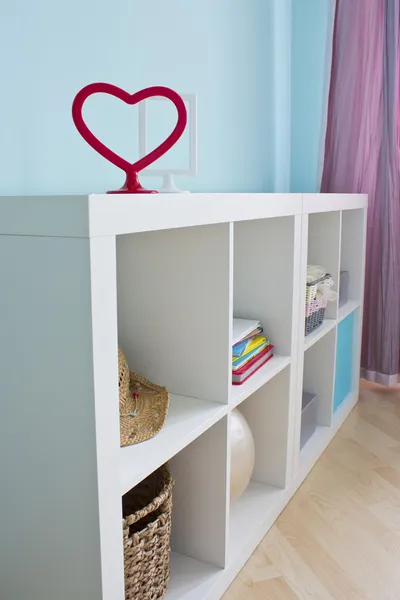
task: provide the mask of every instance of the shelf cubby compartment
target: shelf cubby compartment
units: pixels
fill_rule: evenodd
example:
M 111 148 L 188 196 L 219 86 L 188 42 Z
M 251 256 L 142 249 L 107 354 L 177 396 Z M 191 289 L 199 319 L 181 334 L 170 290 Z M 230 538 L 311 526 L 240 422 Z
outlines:
M 166 599 L 171 600 L 189 599 L 194 588 L 197 595 L 201 589 L 205 598 L 219 578 L 221 571 L 227 564 L 227 529 L 229 504 L 228 482 L 228 417 L 224 416 L 188 445 L 171 457 L 165 457 L 161 464 L 168 460 L 175 483 L 173 491 L 173 506 L 171 540 L 171 570 Z M 141 452 L 139 460 L 144 460 L 149 449 L 144 442 L 135 447 Z M 135 486 L 153 471 L 151 471 L 135 482 Z
M 235 223 L 234 228 L 233 298 L 233 317 L 261 320 L 266 335 L 275 347 L 275 356 L 241 386 L 232 386 L 231 399 L 233 405 L 237 405 L 288 365 L 291 361 L 292 351 L 293 301 L 295 257 L 294 253 L 295 227 L 300 227 L 293 216 Z
M 195 582 L 203 589 L 205 598 L 213 585 L 215 579 L 227 563 L 229 494 L 228 489 L 229 482 L 228 471 L 228 417 L 225 416 L 169 461 L 174 480 L 171 546 L 172 553 L 171 568 L 171 576 L 166 600 L 176 600 L 189 597 Z
M 308 237 L 307 264 L 321 265 L 327 273 L 330 273 L 334 282 L 334 290 L 338 290 L 339 278 L 339 270 L 341 230 L 341 211 L 311 213 L 308 218 Z M 326 320 L 337 318 L 338 306 L 338 301 L 329 302 L 325 312 L 325 316 Z
M 336 319 L 329 319 L 325 318 L 322 324 L 316 329 L 306 336 L 304 340 L 304 350 L 308 350 L 311 347 L 322 338 L 336 327 Z
M 330 427 L 332 422 L 335 367 L 336 337 L 336 326 L 304 353 L 304 370 L 303 375 L 302 390 L 316 395 L 317 409 L 317 427 L 316 431 L 309 441 L 305 444 L 300 453 L 300 461 L 303 461 L 312 447 L 314 442 L 318 439 L 319 430 L 322 428 Z M 301 397 L 299 400 L 301 404 Z
M 229 343 L 231 322 L 230 307 L 230 268 L 231 260 L 230 247 L 231 225 L 223 224 L 123 235 L 117 237 L 118 327 L 119 341 L 124 350 L 131 368 L 154 382 L 167 387 L 171 393 L 218 402 L 227 403 L 231 384 Z
M 164 463 L 182 450 L 202 434 L 210 427 L 226 415 L 227 411 L 226 405 L 173 394 L 170 397 L 170 404 L 165 425 L 156 436 L 140 444 L 119 448 L 119 476 L 121 495 L 125 493 Z
M 339 307 L 338 316 L 339 322 L 344 319 L 361 305 L 362 301 L 364 272 L 364 257 L 365 223 L 366 215 L 364 209 L 351 209 L 353 210 L 342 211 L 341 218 L 342 219 L 341 236 L 340 271 L 347 271 L 349 274 L 347 301 L 343 306 Z
M 288 366 L 243 402 L 239 407 L 253 434 L 255 445 L 255 467 L 250 484 L 242 496 L 231 505 L 230 518 L 229 561 L 235 561 L 244 553 L 243 548 L 252 548 L 259 543 L 276 518 L 283 506 L 281 503 L 288 480 L 291 447 L 289 437 L 290 374 L 291 366 Z

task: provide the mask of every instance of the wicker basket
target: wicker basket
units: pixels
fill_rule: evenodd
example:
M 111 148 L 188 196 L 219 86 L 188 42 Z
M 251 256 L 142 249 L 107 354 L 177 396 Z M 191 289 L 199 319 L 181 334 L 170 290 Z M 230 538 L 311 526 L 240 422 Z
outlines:
M 313 313 L 305 318 L 305 336 L 309 335 L 313 331 L 316 329 L 323 323 L 325 311 L 325 308 L 320 308 L 319 310 Z
M 125 600 L 157 600 L 165 597 L 170 573 L 170 544 L 173 482 L 168 465 L 164 465 L 147 478 L 123 497 L 123 528 L 125 583 Z
M 313 274 L 315 273 L 314 279 L 310 281 L 308 277 L 306 285 L 306 306 L 308 305 L 317 298 L 318 288 L 318 284 L 322 283 L 325 280 L 330 278 L 331 276 L 324 271 L 322 267 L 316 266 L 307 267 L 313 269 Z
M 325 314 L 325 310 L 328 303 L 328 298 L 318 295 L 318 286 L 322 283 L 332 278 L 331 275 L 327 273 L 320 268 L 321 270 L 319 277 L 311 281 L 307 281 L 306 286 L 305 322 L 305 336 L 306 336 L 319 327 L 323 322 Z
M 328 301 L 325 297 L 320 297 L 315 300 L 313 300 L 310 304 L 306 304 L 306 308 L 305 313 L 306 317 L 308 317 L 317 312 L 321 309 L 325 309 L 327 307 Z

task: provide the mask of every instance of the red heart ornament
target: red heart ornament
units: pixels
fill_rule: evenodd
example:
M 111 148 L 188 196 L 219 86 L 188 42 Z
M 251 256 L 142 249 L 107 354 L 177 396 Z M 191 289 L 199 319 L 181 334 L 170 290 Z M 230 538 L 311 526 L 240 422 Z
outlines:
M 103 157 L 126 173 L 126 180 L 124 186 L 119 190 L 107 193 L 158 193 L 154 191 L 145 189 L 139 184 L 138 173 L 157 160 L 172 148 L 181 137 L 186 127 L 187 121 L 187 113 L 184 101 L 176 92 L 169 88 L 162 86 L 152 86 L 131 94 L 120 88 L 111 84 L 98 82 L 90 84 L 80 90 L 73 101 L 72 110 L 72 115 L 75 126 L 86 142 Z M 153 97 L 160 96 L 168 99 L 175 105 L 178 115 L 176 126 L 170 135 L 155 149 L 134 163 L 130 163 L 115 153 L 101 142 L 90 130 L 83 119 L 82 112 L 83 105 L 88 97 L 97 93 L 105 93 L 113 96 L 130 105 L 134 105 L 142 101 Z

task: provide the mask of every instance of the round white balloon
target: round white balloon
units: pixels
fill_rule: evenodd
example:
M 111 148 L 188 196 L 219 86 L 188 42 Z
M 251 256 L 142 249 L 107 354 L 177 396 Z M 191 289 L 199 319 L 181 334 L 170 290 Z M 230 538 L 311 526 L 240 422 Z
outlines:
M 231 480 L 230 497 L 232 502 L 239 498 L 243 494 L 249 483 L 254 469 L 255 457 L 255 450 L 254 439 L 250 428 L 247 422 L 241 413 L 236 409 L 232 411 L 230 423 L 231 467 Z

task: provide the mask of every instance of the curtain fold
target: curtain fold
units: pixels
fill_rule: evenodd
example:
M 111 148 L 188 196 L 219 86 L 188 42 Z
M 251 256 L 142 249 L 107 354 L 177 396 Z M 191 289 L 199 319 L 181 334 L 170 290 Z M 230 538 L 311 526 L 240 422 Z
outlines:
M 400 357 L 400 244 L 399 135 L 399 0 L 338 0 L 336 10 L 332 67 L 325 149 L 325 157 L 321 188 L 321 192 L 352 193 L 368 193 L 369 197 L 362 353 L 361 362 L 362 376 L 369 380 L 393 386 L 398 380 Z

